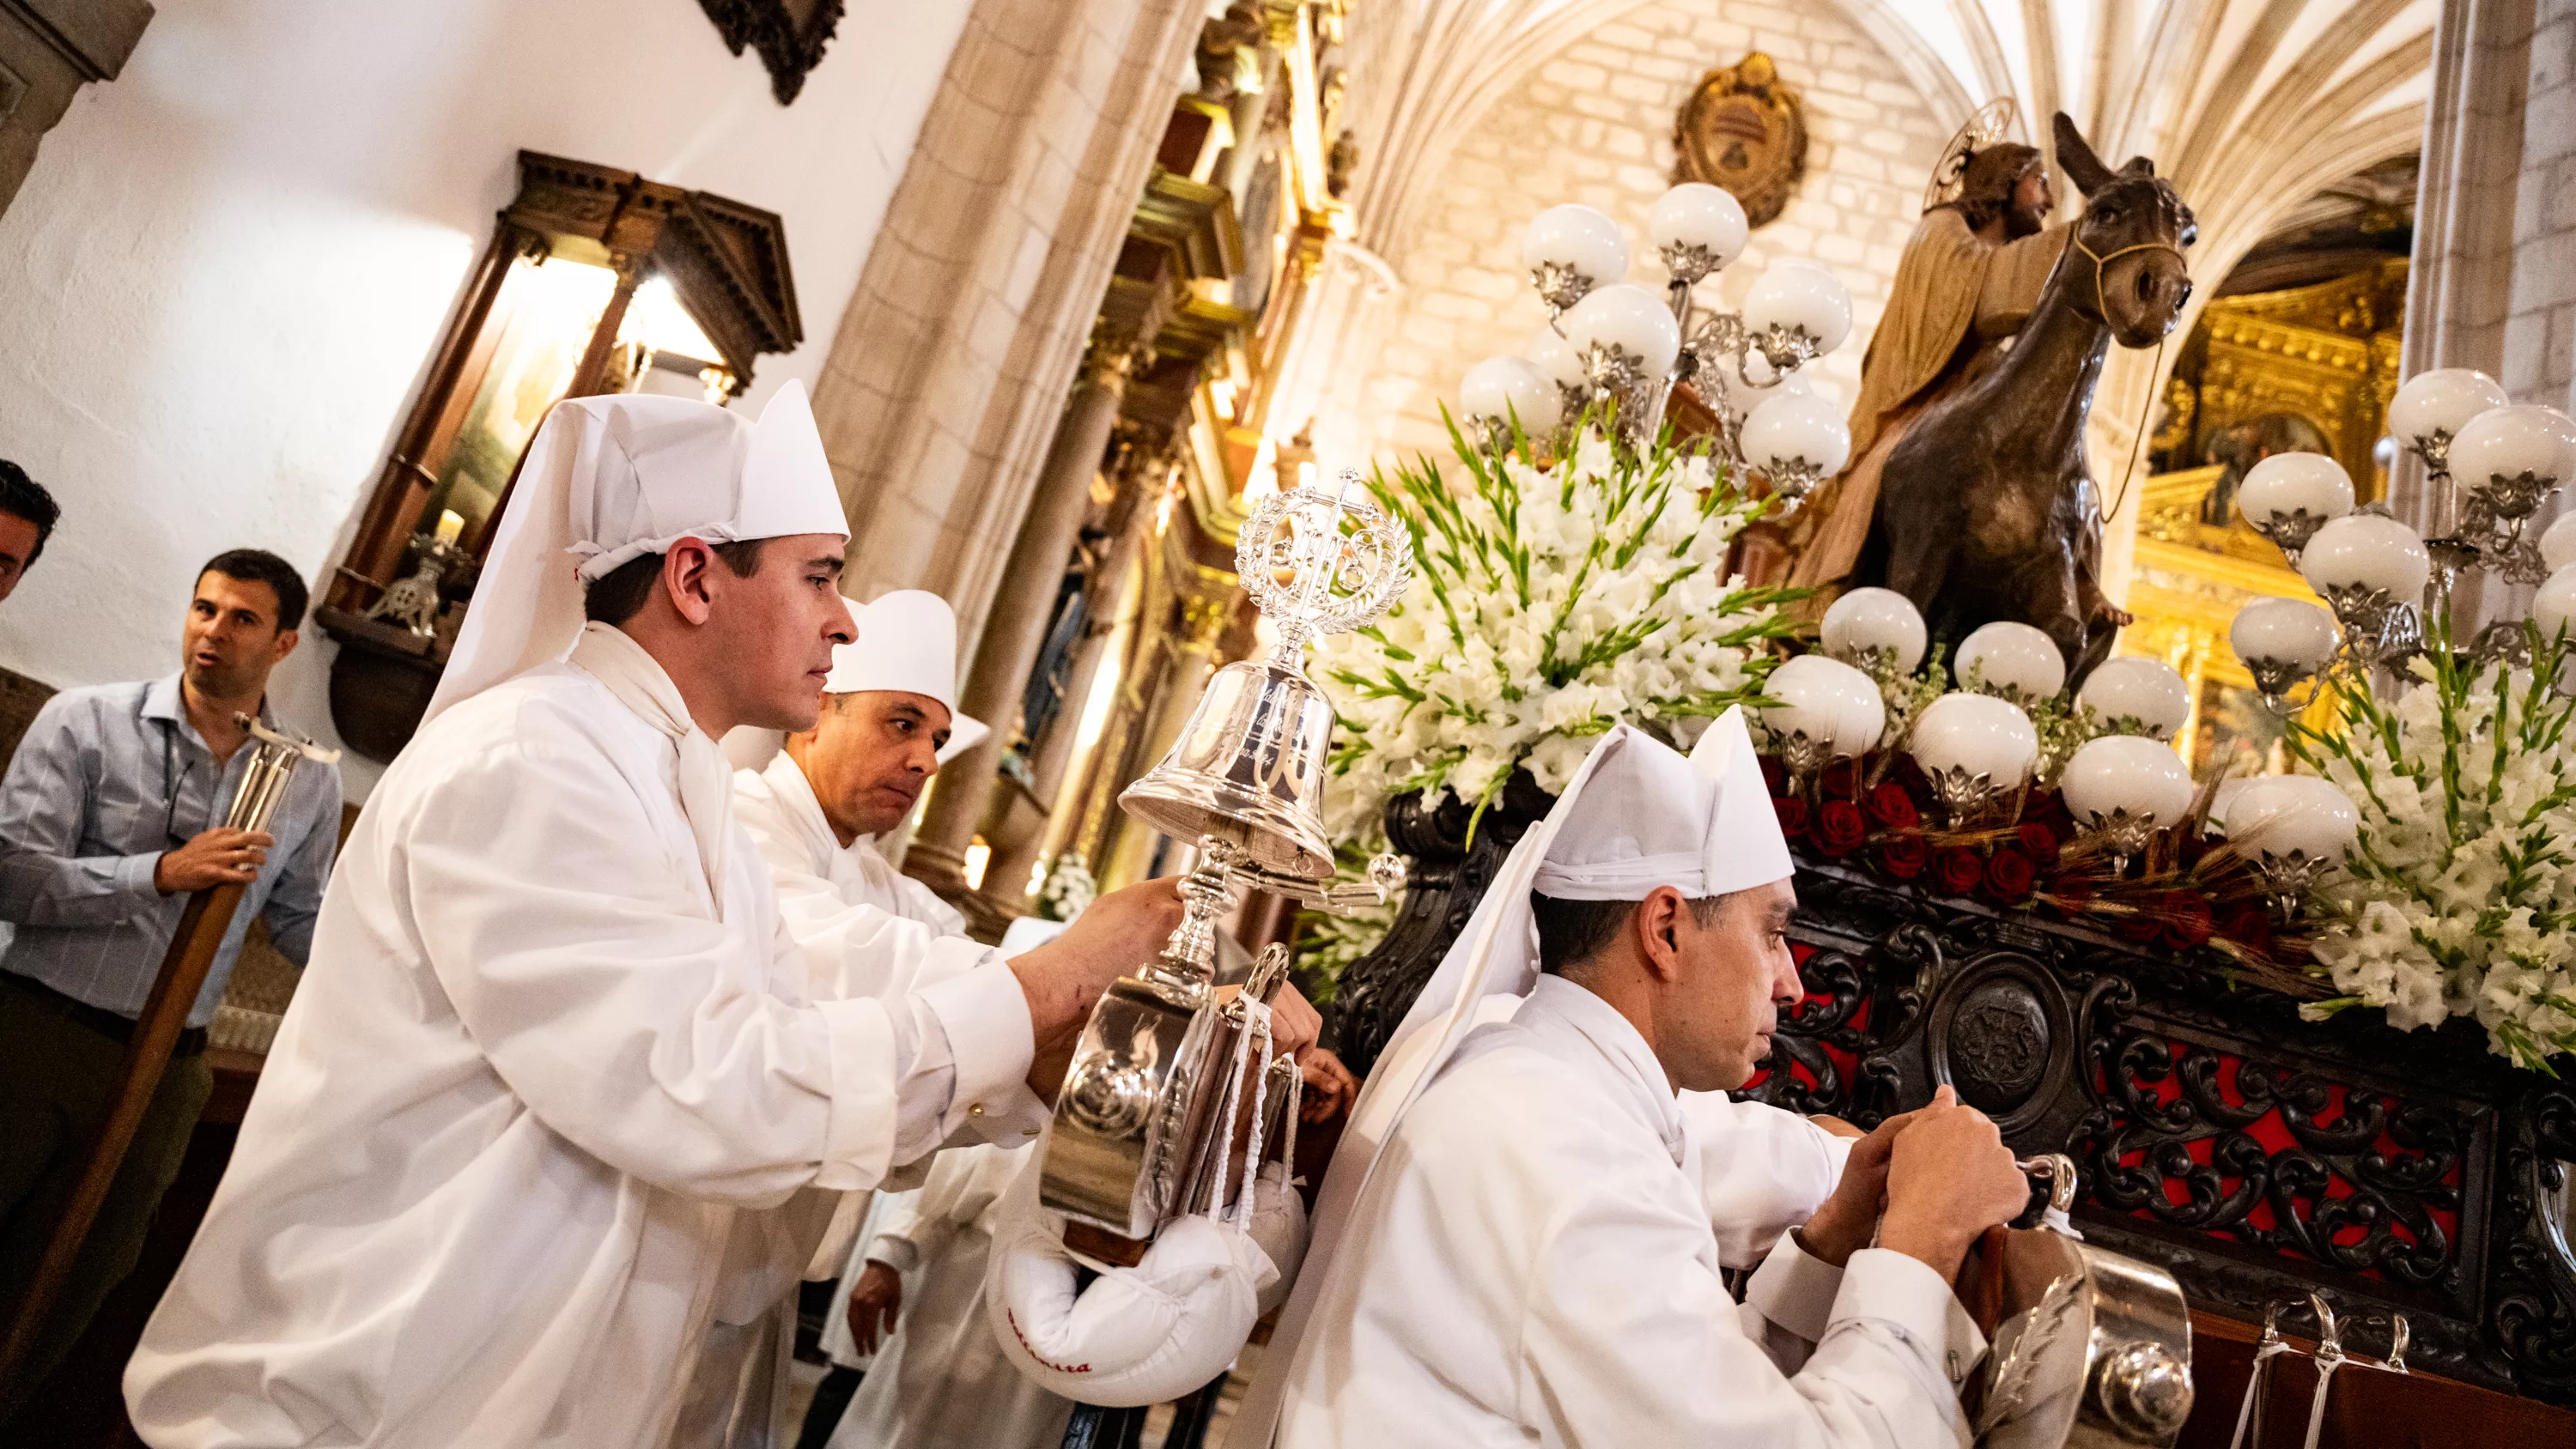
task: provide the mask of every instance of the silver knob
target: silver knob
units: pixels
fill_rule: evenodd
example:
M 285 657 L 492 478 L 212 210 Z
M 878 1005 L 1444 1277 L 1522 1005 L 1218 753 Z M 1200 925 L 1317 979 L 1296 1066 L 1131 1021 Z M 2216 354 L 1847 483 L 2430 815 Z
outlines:
M 2169 1443 L 2188 1419 L 2194 1398 L 2188 1366 L 2161 1342 L 2136 1342 L 2119 1349 L 2102 1360 L 2095 1395 L 2104 1417 L 2123 1433 L 2142 1442 Z

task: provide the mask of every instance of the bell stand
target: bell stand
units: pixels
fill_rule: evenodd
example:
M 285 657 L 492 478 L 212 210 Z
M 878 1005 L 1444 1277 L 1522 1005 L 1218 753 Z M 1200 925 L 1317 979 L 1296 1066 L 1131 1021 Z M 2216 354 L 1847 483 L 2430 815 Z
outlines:
M 38 1334 L 67 1281 L 163 1076 L 173 1050 L 247 889 L 243 882 L 225 882 L 191 893 L 120 1063 L 117 1086 L 62 1218 L 57 1222 L 0 1351 L 0 1382 L 10 1378 L 32 1350 Z M 307 740 L 270 730 L 247 714 L 235 713 L 235 723 L 247 731 L 252 754 L 225 819 L 225 828 L 260 832 L 268 829 L 299 763 L 335 764 L 341 754 Z

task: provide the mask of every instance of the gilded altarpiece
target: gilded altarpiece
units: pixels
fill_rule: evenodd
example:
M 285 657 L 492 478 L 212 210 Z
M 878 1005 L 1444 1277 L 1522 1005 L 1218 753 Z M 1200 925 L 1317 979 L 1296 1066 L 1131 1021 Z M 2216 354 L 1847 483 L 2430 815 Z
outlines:
M 2181 672 L 2192 690 L 2195 711 L 2177 742 L 2198 773 L 2232 760 L 2239 768 L 2282 769 L 2282 723 L 2266 709 L 2227 638 L 2235 612 L 2256 597 L 2291 597 L 2321 603 L 2272 544 L 2248 527 L 2233 497 L 2246 469 L 2269 452 L 2324 451 L 2344 466 L 2364 503 L 2385 494 L 2387 476 L 2376 455 L 2396 382 L 2407 263 L 2396 257 L 2371 269 L 2299 288 L 2219 298 L 2207 307 L 2167 388 L 2165 420 L 2153 443 L 2164 470 L 2145 480 L 2128 605 L 2139 620 L 2123 632 L 2119 652 L 2161 658 Z

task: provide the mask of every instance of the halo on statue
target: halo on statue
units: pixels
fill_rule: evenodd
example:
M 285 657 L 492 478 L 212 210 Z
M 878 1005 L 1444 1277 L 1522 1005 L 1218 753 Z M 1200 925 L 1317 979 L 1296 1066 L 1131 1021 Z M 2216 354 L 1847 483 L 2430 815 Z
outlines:
M 1979 149 L 2014 138 L 2020 131 L 2020 113 L 2016 99 L 2006 96 L 1988 101 L 1954 134 L 1932 172 L 1921 208 L 1924 213 L 1957 200 L 1963 191 L 1966 167 Z

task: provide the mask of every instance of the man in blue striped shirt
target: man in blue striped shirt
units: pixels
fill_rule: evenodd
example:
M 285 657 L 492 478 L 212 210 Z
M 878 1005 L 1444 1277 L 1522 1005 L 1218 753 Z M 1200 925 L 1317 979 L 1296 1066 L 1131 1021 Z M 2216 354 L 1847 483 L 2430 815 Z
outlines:
M 158 680 L 66 690 L 44 705 L 0 782 L 0 917 L 16 927 L 0 966 L 0 1322 L 15 1310 L 111 1100 L 124 1050 L 190 893 L 234 881 L 247 890 L 149 1110 L 35 1352 L 14 1384 L 0 1385 L 0 1425 L 26 1401 L 138 1256 L 155 1207 L 177 1171 L 211 1087 L 205 1036 L 251 920 L 264 916 L 275 947 L 301 965 L 309 944 L 337 838 L 342 793 L 336 769 L 307 765 L 296 772 L 269 832 L 242 832 L 221 825 L 249 759 L 237 712 L 275 726 L 264 701 L 269 672 L 294 649 L 307 602 L 306 585 L 287 562 L 260 550 L 234 550 L 209 561 L 196 581 L 183 633 L 183 668 Z

